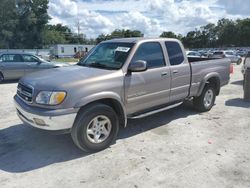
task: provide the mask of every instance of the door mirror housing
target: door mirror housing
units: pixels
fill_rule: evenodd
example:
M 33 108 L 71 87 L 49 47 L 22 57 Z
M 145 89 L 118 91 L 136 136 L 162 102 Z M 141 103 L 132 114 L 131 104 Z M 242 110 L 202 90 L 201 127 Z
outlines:
M 142 60 L 138 60 L 138 61 L 133 62 L 129 64 L 128 71 L 131 72 L 142 72 L 147 70 L 147 62 Z

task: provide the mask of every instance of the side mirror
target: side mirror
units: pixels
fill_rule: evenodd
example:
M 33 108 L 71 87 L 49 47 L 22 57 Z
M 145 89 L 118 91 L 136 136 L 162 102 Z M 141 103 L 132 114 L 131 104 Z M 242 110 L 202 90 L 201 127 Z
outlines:
M 147 70 L 147 62 L 142 60 L 138 60 L 138 61 L 133 62 L 129 64 L 128 71 L 131 72 L 142 72 Z

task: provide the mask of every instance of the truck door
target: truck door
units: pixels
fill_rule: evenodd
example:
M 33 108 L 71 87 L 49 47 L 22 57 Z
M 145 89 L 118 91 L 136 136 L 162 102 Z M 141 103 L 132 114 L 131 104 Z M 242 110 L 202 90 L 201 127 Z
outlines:
M 143 72 L 133 72 L 125 76 L 125 97 L 126 101 L 127 113 L 130 114 L 153 107 L 164 104 L 169 102 L 170 88 L 170 71 L 168 66 L 167 68 L 165 61 L 161 45 L 159 42 L 145 42 L 140 45 L 134 55 L 130 63 L 140 60 L 147 61 L 147 70 Z
M 170 67 L 171 75 L 171 86 L 170 101 L 172 102 L 181 100 L 185 99 L 188 95 L 189 91 L 191 76 L 190 64 L 186 61 L 185 60 L 183 53 L 183 51 L 179 43 L 175 41 L 166 41 L 165 43 L 167 51 L 169 58 Z

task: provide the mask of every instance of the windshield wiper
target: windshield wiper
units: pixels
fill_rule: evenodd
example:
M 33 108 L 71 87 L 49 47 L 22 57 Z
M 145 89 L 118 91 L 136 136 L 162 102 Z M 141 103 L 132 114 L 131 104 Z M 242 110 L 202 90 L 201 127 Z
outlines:
M 92 63 L 87 66 L 94 67 L 107 68 L 107 65 L 106 65 L 99 63 Z
M 110 67 L 104 64 L 98 63 L 92 63 L 87 65 L 90 67 L 102 68 L 107 69 L 115 70 L 117 68 Z
M 85 64 L 78 63 L 75 65 L 82 66 L 89 67 L 89 65 Z

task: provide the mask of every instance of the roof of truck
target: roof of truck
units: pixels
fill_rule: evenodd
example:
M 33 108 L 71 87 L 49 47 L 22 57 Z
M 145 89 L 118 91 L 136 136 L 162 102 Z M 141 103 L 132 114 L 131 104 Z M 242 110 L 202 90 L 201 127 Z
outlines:
M 156 38 L 158 37 L 152 38 L 139 37 L 136 37 L 132 38 L 121 38 L 113 39 L 105 41 L 103 42 L 119 42 L 124 43 L 122 42 L 131 43 L 136 43 L 140 41 L 147 40 L 158 40 L 156 41 L 165 40 L 176 40 L 178 39 L 166 38 L 158 38 L 160 37 Z

